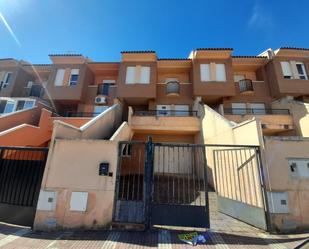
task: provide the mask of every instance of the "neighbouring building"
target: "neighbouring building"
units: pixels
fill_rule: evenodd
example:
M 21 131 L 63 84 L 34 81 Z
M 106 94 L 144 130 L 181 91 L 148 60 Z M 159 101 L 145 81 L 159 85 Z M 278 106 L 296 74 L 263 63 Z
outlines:
M 276 50 L 269 49 L 256 56 L 234 56 L 232 48 L 201 48 L 193 50 L 187 58 L 158 58 L 156 51 L 123 51 L 120 62 L 95 62 L 80 54 L 50 54 L 51 64 L 34 64 L 9 58 L 0 60 L 0 146 L 1 152 L 0 167 L 20 161 L 13 152 L 6 152 L 4 148 L 17 146 L 49 148 L 48 155 L 44 166 L 36 183 L 39 187 L 33 193 L 31 212 L 25 212 L 25 220 L 39 230 L 74 228 L 96 229 L 120 223 L 142 223 L 152 211 L 152 221 L 160 225 L 165 218 L 163 210 L 173 213 L 172 207 L 186 206 L 191 209 L 182 209 L 183 216 L 190 212 L 201 215 L 208 210 L 207 190 L 201 186 L 208 185 L 216 191 L 220 211 L 260 228 L 282 232 L 309 229 L 309 49 L 284 47 Z M 7 210 L 13 205 L 18 213 L 23 207 L 19 203 L 6 199 L 11 190 L 0 190 L 0 210 Z M 151 185 L 152 201 L 147 199 L 147 180 Z M 147 167 L 152 168 L 153 181 L 147 178 Z M 170 225 L 180 225 L 171 217 Z M 151 203 L 151 211 L 146 207 L 147 200 Z

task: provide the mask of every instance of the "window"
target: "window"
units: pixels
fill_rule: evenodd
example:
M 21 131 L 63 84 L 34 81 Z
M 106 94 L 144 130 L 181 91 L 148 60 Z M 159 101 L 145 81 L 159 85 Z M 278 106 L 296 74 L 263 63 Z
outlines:
M 281 66 L 283 75 L 285 79 L 291 79 L 293 78 L 291 66 L 289 62 L 283 61 L 285 62 L 281 62 Z
M 304 63 L 300 62 L 290 61 L 291 62 L 286 61 L 282 61 L 281 64 L 281 65 L 283 76 L 286 79 L 302 79 L 306 80 L 308 79 L 305 66 Z
M 246 104 L 244 103 L 232 103 L 232 114 L 238 115 L 242 115 L 246 114 Z
M 140 83 L 145 84 L 149 84 L 150 82 L 150 67 L 141 67 Z
M 35 101 L 31 100 L 18 100 L 17 103 L 15 111 L 23 110 L 24 109 L 28 109 L 33 107 L 35 103 Z
M 126 72 L 126 84 L 134 84 L 138 83 L 143 84 L 149 84 L 150 82 L 150 67 L 146 66 L 128 66 Z
M 78 77 L 79 73 L 79 69 L 72 69 L 71 72 L 69 84 L 70 86 L 74 86 L 77 85 Z
M 216 81 L 226 81 L 226 77 L 225 66 L 224 64 L 216 64 Z
M 210 64 L 202 64 L 200 65 L 201 77 L 201 81 L 203 82 L 210 81 Z
M 132 145 L 130 144 L 125 144 L 123 145 L 122 146 L 122 154 L 121 152 L 122 157 L 130 157 L 132 154 L 131 155 L 132 151 Z
M 307 76 L 304 64 L 300 62 L 296 62 L 296 68 L 298 73 L 299 79 L 308 79 Z
M 93 116 L 96 116 L 100 114 L 109 108 L 109 106 L 95 106 L 94 108 L 94 112 Z
M 189 114 L 189 106 L 187 105 L 175 105 L 175 116 L 189 116 L 190 112 Z
M 65 69 L 58 69 L 56 75 L 54 85 L 57 86 L 62 86 L 63 84 L 64 77 L 65 71 Z
M 128 67 L 127 66 L 126 77 L 126 84 L 134 84 L 135 82 L 136 67 L 130 67 L 132 66 Z
M 107 96 L 109 95 L 109 91 L 110 87 L 111 86 L 115 85 L 115 80 L 103 80 L 103 83 L 98 86 L 99 87 L 98 90 L 98 94 L 106 95 Z
M 8 100 L 6 103 L 6 105 L 3 113 L 10 113 L 14 111 L 15 103 L 15 101 Z
M 202 82 L 213 81 L 222 81 L 220 82 L 226 81 L 226 77 L 225 64 L 219 64 L 212 63 L 208 64 L 200 64 L 200 74 L 201 80 Z
M 2 88 L 5 88 L 9 86 L 12 75 L 12 72 L 7 72 L 5 75 L 3 82 Z

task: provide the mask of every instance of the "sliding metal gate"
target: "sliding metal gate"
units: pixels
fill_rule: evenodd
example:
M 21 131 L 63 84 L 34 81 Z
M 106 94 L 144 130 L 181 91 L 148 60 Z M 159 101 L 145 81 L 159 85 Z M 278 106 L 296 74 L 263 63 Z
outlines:
M 205 147 L 201 145 L 175 144 L 153 143 L 150 139 L 147 143 L 139 142 L 120 142 L 119 153 L 119 159 L 116 182 L 116 191 L 114 211 L 114 222 L 127 223 L 134 223 L 145 224 L 147 229 L 151 225 L 181 226 L 186 227 L 200 227 L 205 228 L 209 227 L 209 217 L 206 170 Z
M 38 197 L 45 166 L 48 150 L 47 148 L 36 148 L 14 147 L 0 147 L 0 221 L 15 224 L 27 226 L 32 226 L 34 219 Z

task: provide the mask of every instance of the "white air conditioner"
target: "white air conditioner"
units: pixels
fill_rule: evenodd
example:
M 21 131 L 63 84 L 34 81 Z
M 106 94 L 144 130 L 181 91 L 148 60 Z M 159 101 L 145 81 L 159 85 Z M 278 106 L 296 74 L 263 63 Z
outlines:
M 98 104 L 105 104 L 106 102 L 106 97 L 98 96 L 95 98 L 95 103 Z

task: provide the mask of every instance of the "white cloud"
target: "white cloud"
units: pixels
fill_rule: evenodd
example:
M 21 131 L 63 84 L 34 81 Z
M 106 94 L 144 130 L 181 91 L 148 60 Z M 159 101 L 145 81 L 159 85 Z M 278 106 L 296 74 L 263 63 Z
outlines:
M 267 9 L 262 7 L 262 6 L 257 3 L 256 3 L 253 8 L 252 13 L 249 19 L 248 24 L 249 27 L 260 28 L 258 29 L 265 28 L 272 28 L 274 27 L 274 23 L 272 18 L 269 14 Z

